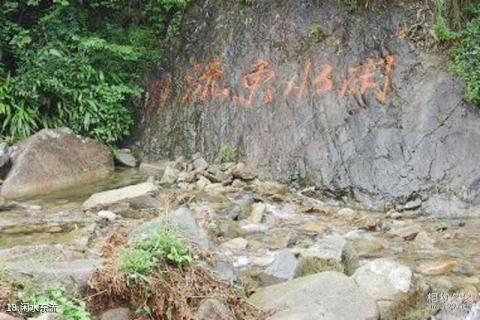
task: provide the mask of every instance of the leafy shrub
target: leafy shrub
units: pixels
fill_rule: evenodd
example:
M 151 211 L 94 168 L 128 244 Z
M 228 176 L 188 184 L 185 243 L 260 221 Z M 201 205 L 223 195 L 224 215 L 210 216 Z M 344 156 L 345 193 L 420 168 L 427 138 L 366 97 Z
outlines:
M 12 142 L 23 139 L 41 128 L 47 127 L 68 126 L 78 133 L 98 139 L 112 146 L 131 131 L 135 116 L 134 106 L 139 104 L 143 91 L 140 82 L 141 76 L 155 64 L 162 60 L 162 52 L 168 40 L 178 35 L 180 18 L 188 0 L 153 0 L 138 2 L 127 0 L 60 1 L 22 0 L 0 2 L 0 30 L 0 111 L 0 138 Z
M 193 261 L 189 248 L 182 242 L 176 229 L 170 226 L 166 226 L 160 230 L 146 237 L 135 243 L 132 247 L 121 250 L 118 262 L 118 268 L 122 271 L 134 274 L 147 275 L 158 265 L 158 261 L 162 259 L 177 267 L 181 267 L 186 265 Z
M 220 151 L 218 158 L 218 161 L 221 163 L 233 162 L 236 160 L 236 156 L 235 151 L 230 145 L 225 145 Z
M 450 51 L 451 68 L 452 72 L 465 82 L 465 99 L 475 104 L 480 107 L 480 5 L 472 5 L 466 6 L 463 12 L 463 22 L 457 31 L 450 27 L 446 15 L 446 4 L 445 0 L 438 0 L 437 7 L 437 16 L 435 26 L 436 33 L 439 40 L 446 42 L 453 43 L 453 47 Z
M 49 289 L 42 293 L 30 292 L 26 295 L 25 300 L 28 304 L 37 306 L 42 305 L 57 305 L 59 309 L 59 313 L 63 315 L 66 320 L 92 320 L 93 318 L 87 310 L 85 302 L 77 299 L 68 297 L 67 293 L 63 287 L 59 285 L 54 285 Z

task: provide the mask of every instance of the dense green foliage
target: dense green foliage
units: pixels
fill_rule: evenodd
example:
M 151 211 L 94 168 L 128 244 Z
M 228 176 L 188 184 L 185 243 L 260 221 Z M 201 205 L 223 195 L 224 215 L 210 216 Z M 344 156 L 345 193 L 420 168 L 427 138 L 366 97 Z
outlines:
M 129 133 L 133 123 L 133 106 L 141 100 L 143 90 L 140 84 L 140 77 L 154 64 L 162 60 L 162 50 L 167 42 L 178 33 L 179 20 L 188 0 L 148 0 L 144 1 L 124 0 L 15 0 L 0 2 L 0 117 L 1 121 L 0 138 L 11 141 L 22 139 L 44 127 L 68 126 L 78 133 L 97 138 L 112 146 L 123 136 Z
M 480 108 L 480 4 L 475 5 L 468 3 L 462 8 L 457 8 L 453 18 L 451 15 L 452 10 L 449 10 L 449 3 L 445 0 L 438 0 L 435 28 L 436 33 L 440 41 L 451 43 L 453 46 L 450 51 L 451 63 L 451 70 L 465 82 L 465 99 L 476 104 Z M 459 3 L 455 3 L 457 7 Z
M 124 248 L 120 252 L 118 262 L 118 266 L 121 271 L 127 272 L 134 276 L 145 276 L 156 268 L 160 268 L 159 261 L 165 261 L 175 266 L 181 267 L 193 261 L 189 248 L 182 242 L 178 233 L 175 228 L 167 226 L 148 236 L 135 243 L 132 247 Z
M 40 293 L 34 292 L 30 292 L 26 295 L 25 300 L 26 304 L 38 306 L 43 305 L 54 305 L 58 306 L 58 312 L 67 320 L 92 320 L 93 318 L 87 310 L 85 302 L 68 296 L 64 288 L 59 285 L 53 285 L 50 289 Z

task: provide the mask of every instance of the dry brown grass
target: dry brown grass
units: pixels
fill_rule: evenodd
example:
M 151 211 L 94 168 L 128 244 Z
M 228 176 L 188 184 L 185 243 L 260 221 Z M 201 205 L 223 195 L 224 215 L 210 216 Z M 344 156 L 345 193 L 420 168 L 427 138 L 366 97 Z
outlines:
M 264 319 L 265 317 L 259 310 L 252 306 L 226 283 L 216 279 L 213 273 L 207 269 L 195 264 L 180 269 L 165 261 L 160 261 L 161 273 L 153 272 L 148 275 L 147 279 L 136 278 L 132 279 L 129 274 L 118 270 L 115 259 L 115 248 L 125 243 L 125 232 L 116 232 L 105 244 L 103 254 L 106 260 L 103 266 L 95 272 L 89 281 L 89 285 L 92 298 L 89 305 L 95 310 L 99 310 L 114 306 L 127 305 L 132 307 L 149 306 L 151 310 L 151 314 L 140 314 L 137 319 L 174 320 L 192 320 L 197 319 L 195 313 L 201 301 L 206 298 L 218 298 L 227 304 L 237 319 Z

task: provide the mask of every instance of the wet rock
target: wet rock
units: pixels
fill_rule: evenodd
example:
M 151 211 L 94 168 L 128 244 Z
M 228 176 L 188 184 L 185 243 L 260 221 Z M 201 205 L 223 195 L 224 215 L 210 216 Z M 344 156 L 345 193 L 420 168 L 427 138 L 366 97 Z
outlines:
M 129 167 L 133 168 L 137 166 L 137 161 L 129 149 L 119 149 L 114 152 L 114 159 L 116 163 L 122 166 Z
M 347 274 L 351 275 L 358 266 L 358 255 L 351 245 L 343 238 L 339 236 L 334 235 L 330 236 L 327 236 L 319 240 L 312 246 L 308 248 L 299 250 L 301 274 L 310 274 L 319 272 L 332 270 L 346 273 Z
M 420 273 L 426 275 L 440 275 L 445 274 L 450 272 L 458 266 L 458 262 L 454 260 L 445 260 L 441 261 L 436 261 L 420 264 L 416 270 Z
M 167 160 L 158 160 L 160 161 L 150 162 L 142 162 L 139 167 L 139 171 L 145 174 L 146 175 L 157 177 L 162 177 L 164 174 L 165 170 L 168 166 L 172 165 L 172 162 Z
M 147 236 L 159 230 L 168 223 L 173 223 L 177 226 L 180 233 L 185 239 L 203 250 L 208 250 L 211 246 L 211 241 L 206 231 L 201 228 L 197 223 L 191 212 L 188 208 L 180 208 L 168 214 L 170 215 L 166 219 L 161 217 L 154 219 L 139 226 L 130 231 L 129 236 L 129 240 L 130 242 L 138 240 Z
M 298 274 L 299 270 L 299 264 L 297 260 L 290 250 L 286 249 L 280 251 L 276 256 L 273 262 L 260 275 L 261 282 L 265 285 L 270 285 L 275 284 L 286 281 L 292 280 Z
M 415 238 L 419 232 L 423 231 L 423 229 L 418 225 L 414 224 L 409 226 L 401 227 L 396 227 L 390 230 L 389 232 L 391 235 L 396 236 L 408 241 L 414 240 Z
M 163 184 L 170 185 L 175 183 L 180 173 L 180 171 L 176 169 L 172 166 L 167 166 L 165 169 L 164 173 L 160 181 L 160 184 Z
M 104 312 L 99 316 L 100 320 L 129 320 L 132 314 L 128 308 L 114 308 L 116 309 L 111 309 Z
M 113 171 L 113 160 L 107 147 L 96 141 L 75 135 L 71 130 L 63 128 L 61 129 L 44 129 L 38 132 L 20 144 L 12 159 L 12 166 L 1 189 L 1 195 L 6 198 L 14 198 L 31 196 L 53 192 L 105 178 Z
M 379 317 L 379 312 L 375 301 L 367 294 L 356 286 L 354 281 L 343 274 L 338 272 L 329 271 L 295 279 L 290 281 L 266 287 L 260 289 L 249 298 L 249 302 L 260 308 L 267 310 L 281 310 L 268 319 L 285 320 L 290 319 L 307 320 L 351 320 L 353 314 L 357 320 L 377 320 Z
M 264 203 L 260 202 L 258 203 L 256 203 L 252 204 L 252 209 L 250 215 L 248 219 L 253 223 L 261 223 L 263 218 L 264 213 L 266 208 L 266 206 Z
M 413 274 L 409 267 L 387 259 L 378 259 L 369 262 L 358 268 L 352 276 L 352 279 L 357 283 L 359 287 L 375 299 L 379 307 L 382 318 L 388 315 L 389 311 L 394 308 L 407 298 L 413 288 Z
M 197 316 L 198 320 L 234 320 L 236 319 L 232 312 L 225 303 L 217 299 L 213 298 L 207 298 L 201 302 L 197 311 Z
M 111 205 L 120 201 L 148 195 L 155 193 L 159 190 L 154 184 L 146 182 L 141 184 L 133 185 L 117 189 L 96 193 L 89 197 L 82 205 L 82 209 L 91 209 L 97 207 L 103 207 Z
M 103 218 L 109 221 L 113 221 L 117 219 L 117 215 L 114 212 L 106 210 L 102 210 L 97 213 L 97 215 L 101 218 Z
M 235 251 L 240 251 L 246 249 L 246 248 L 248 244 L 248 240 L 238 237 L 240 238 L 235 238 L 221 244 L 221 247 Z

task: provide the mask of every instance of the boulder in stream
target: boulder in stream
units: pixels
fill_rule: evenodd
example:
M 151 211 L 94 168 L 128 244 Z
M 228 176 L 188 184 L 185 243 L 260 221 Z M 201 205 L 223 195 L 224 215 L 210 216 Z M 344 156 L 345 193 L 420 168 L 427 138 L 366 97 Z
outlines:
M 11 158 L 12 166 L 1 189 L 1 195 L 6 198 L 28 197 L 62 190 L 105 178 L 113 171 L 113 159 L 107 147 L 100 142 L 74 134 L 70 129 L 66 128 L 58 129 L 43 129 L 19 144 Z

